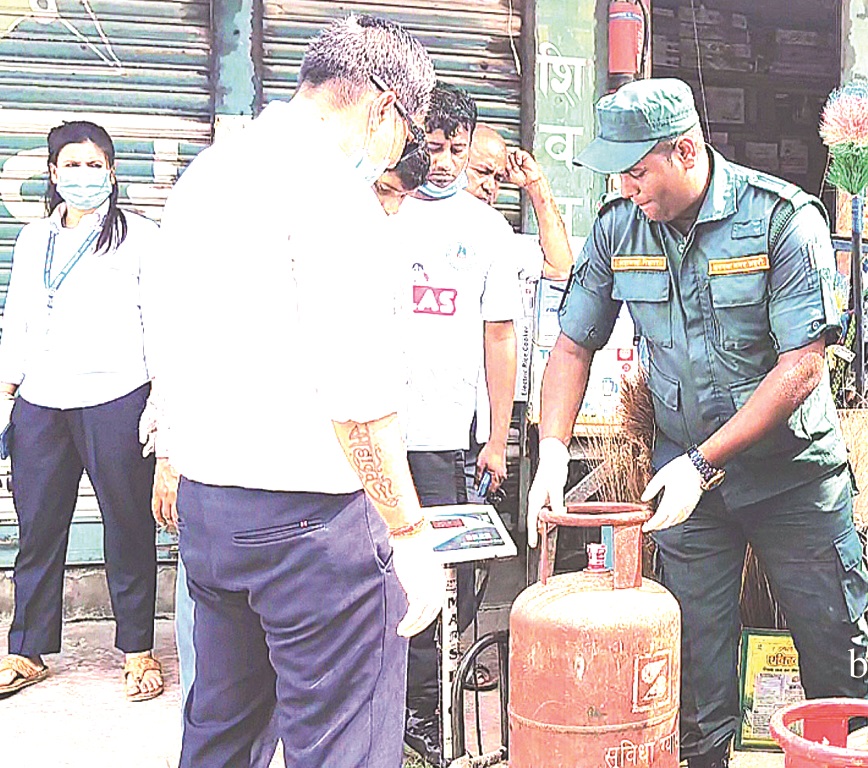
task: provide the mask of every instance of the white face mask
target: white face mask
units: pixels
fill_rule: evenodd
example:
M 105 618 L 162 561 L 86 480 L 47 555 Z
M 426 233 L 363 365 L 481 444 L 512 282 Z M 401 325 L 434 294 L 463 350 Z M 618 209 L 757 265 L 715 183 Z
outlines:
M 349 159 L 354 169 L 366 186 L 372 186 L 377 179 L 384 173 L 389 166 L 389 160 L 388 156 L 376 161 L 371 157 L 368 151 L 368 135 L 366 134 L 364 142 L 361 148 L 351 155 Z
M 57 181 L 56 188 L 59 195 L 70 205 L 80 210 L 89 210 L 96 209 L 108 198 L 112 191 L 112 183 L 109 169 L 105 168 L 75 167 L 64 167 L 57 170 Z
M 370 157 L 363 146 L 349 158 L 354 169 L 366 186 L 372 186 L 377 179 L 384 173 L 388 166 L 388 158 L 379 163 L 375 163 Z
M 468 179 L 466 171 L 462 171 L 453 181 L 445 187 L 439 187 L 432 183 L 427 181 L 416 190 L 417 196 L 429 200 L 442 200 L 453 196 L 468 186 Z

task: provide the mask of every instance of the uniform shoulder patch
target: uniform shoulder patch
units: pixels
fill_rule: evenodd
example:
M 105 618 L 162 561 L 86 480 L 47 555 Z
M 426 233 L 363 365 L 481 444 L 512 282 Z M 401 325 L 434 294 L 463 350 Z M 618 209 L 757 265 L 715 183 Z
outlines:
M 776 240 L 774 229 L 782 229 L 792 215 L 801 208 L 812 204 L 818 208 L 828 222 L 828 213 L 820 200 L 794 184 L 770 175 L 756 171 L 750 171 L 746 177 L 746 181 L 755 188 L 769 192 L 791 205 L 779 206 L 774 215 L 771 222 L 772 236 L 769 241 Z

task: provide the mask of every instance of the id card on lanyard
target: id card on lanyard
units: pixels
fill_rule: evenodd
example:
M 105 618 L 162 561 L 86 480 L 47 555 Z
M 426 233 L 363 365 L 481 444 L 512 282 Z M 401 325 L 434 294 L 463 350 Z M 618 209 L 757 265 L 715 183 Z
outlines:
M 53 262 L 57 232 L 53 228 L 50 232 L 46 251 L 44 271 L 44 285 L 48 295 L 47 303 L 48 309 L 52 309 L 54 296 L 69 273 L 82 257 L 91 247 L 96 240 L 101 230 L 98 225 L 86 238 L 79 248 L 53 280 L 51 278 L 51 270 Z

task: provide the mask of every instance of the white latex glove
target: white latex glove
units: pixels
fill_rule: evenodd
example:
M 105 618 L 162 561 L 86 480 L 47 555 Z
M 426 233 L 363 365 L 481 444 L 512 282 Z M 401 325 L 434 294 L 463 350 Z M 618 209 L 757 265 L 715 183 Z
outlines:
M 143 445 L 142 456 L 145 457 L 156 451 L 157 428 L 160 420 L 160 409 L 153 395 L 148 400 L 138 422 L 138 432 L 139 442 Z
M 437 560 L 434 553 L 434 543 L 426 529 L 417 534 L 390 540 L 393 551 L 393 568 L 407 596 L 408 610 L 396 629 L 398 634 L 405 637 L 412 637 L 426 628 L 439 614 L 445 598 L 446 584 L 444 568 Z
M 663 494 L 655 513 L 643 526 L 643 531 L 661 530 L 684 522 L 696 507 L 703 493 L 700 474 L 686 454 L 682 454 L 665 465 L 650 480 L 641 497 L 641 501 L 647 503 L 656 497 L 662 490 Z
M 567 480 L 569 460 L 569 451 L 562 441 L 554 437 L 548 437 L 539 442 L 539 461 L 536 473 L 529 492 L 528 499 L 527 528 L 528 547 L 535 548 L 538 542 L 538 520 L 540 512 L 547 502 L 554 512 L 565 513 L 564 488 Z

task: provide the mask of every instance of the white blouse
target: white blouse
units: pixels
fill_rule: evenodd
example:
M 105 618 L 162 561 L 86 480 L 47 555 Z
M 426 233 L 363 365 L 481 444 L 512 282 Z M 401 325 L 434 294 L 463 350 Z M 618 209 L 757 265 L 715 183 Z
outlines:
M 148 381 L 149 375 L 145 357 L 140 276 L 143 261 L 151 254 L 159 231 L 155 222 L 125 210 L 128 234 L 120 246 L 107 252 L 95 253 L 95 239 L 68 271 L 51 297 L 49 286 L 56 285 L 68 263 L 100 225 L 108 204 L 85 216 L 74 229 L 62 226 L 63 203 L 47 218 L 30 223 L 21 230 L 14 249 L 12 275 L 5 307 L 0 355 L 0 382 L 20 384 L 18 393 L 29 402 L 41 406 L 65 409 L 92 406 L 122 397 Z M 54 240 L 53 254 L 49 260 L 52 233 Z

